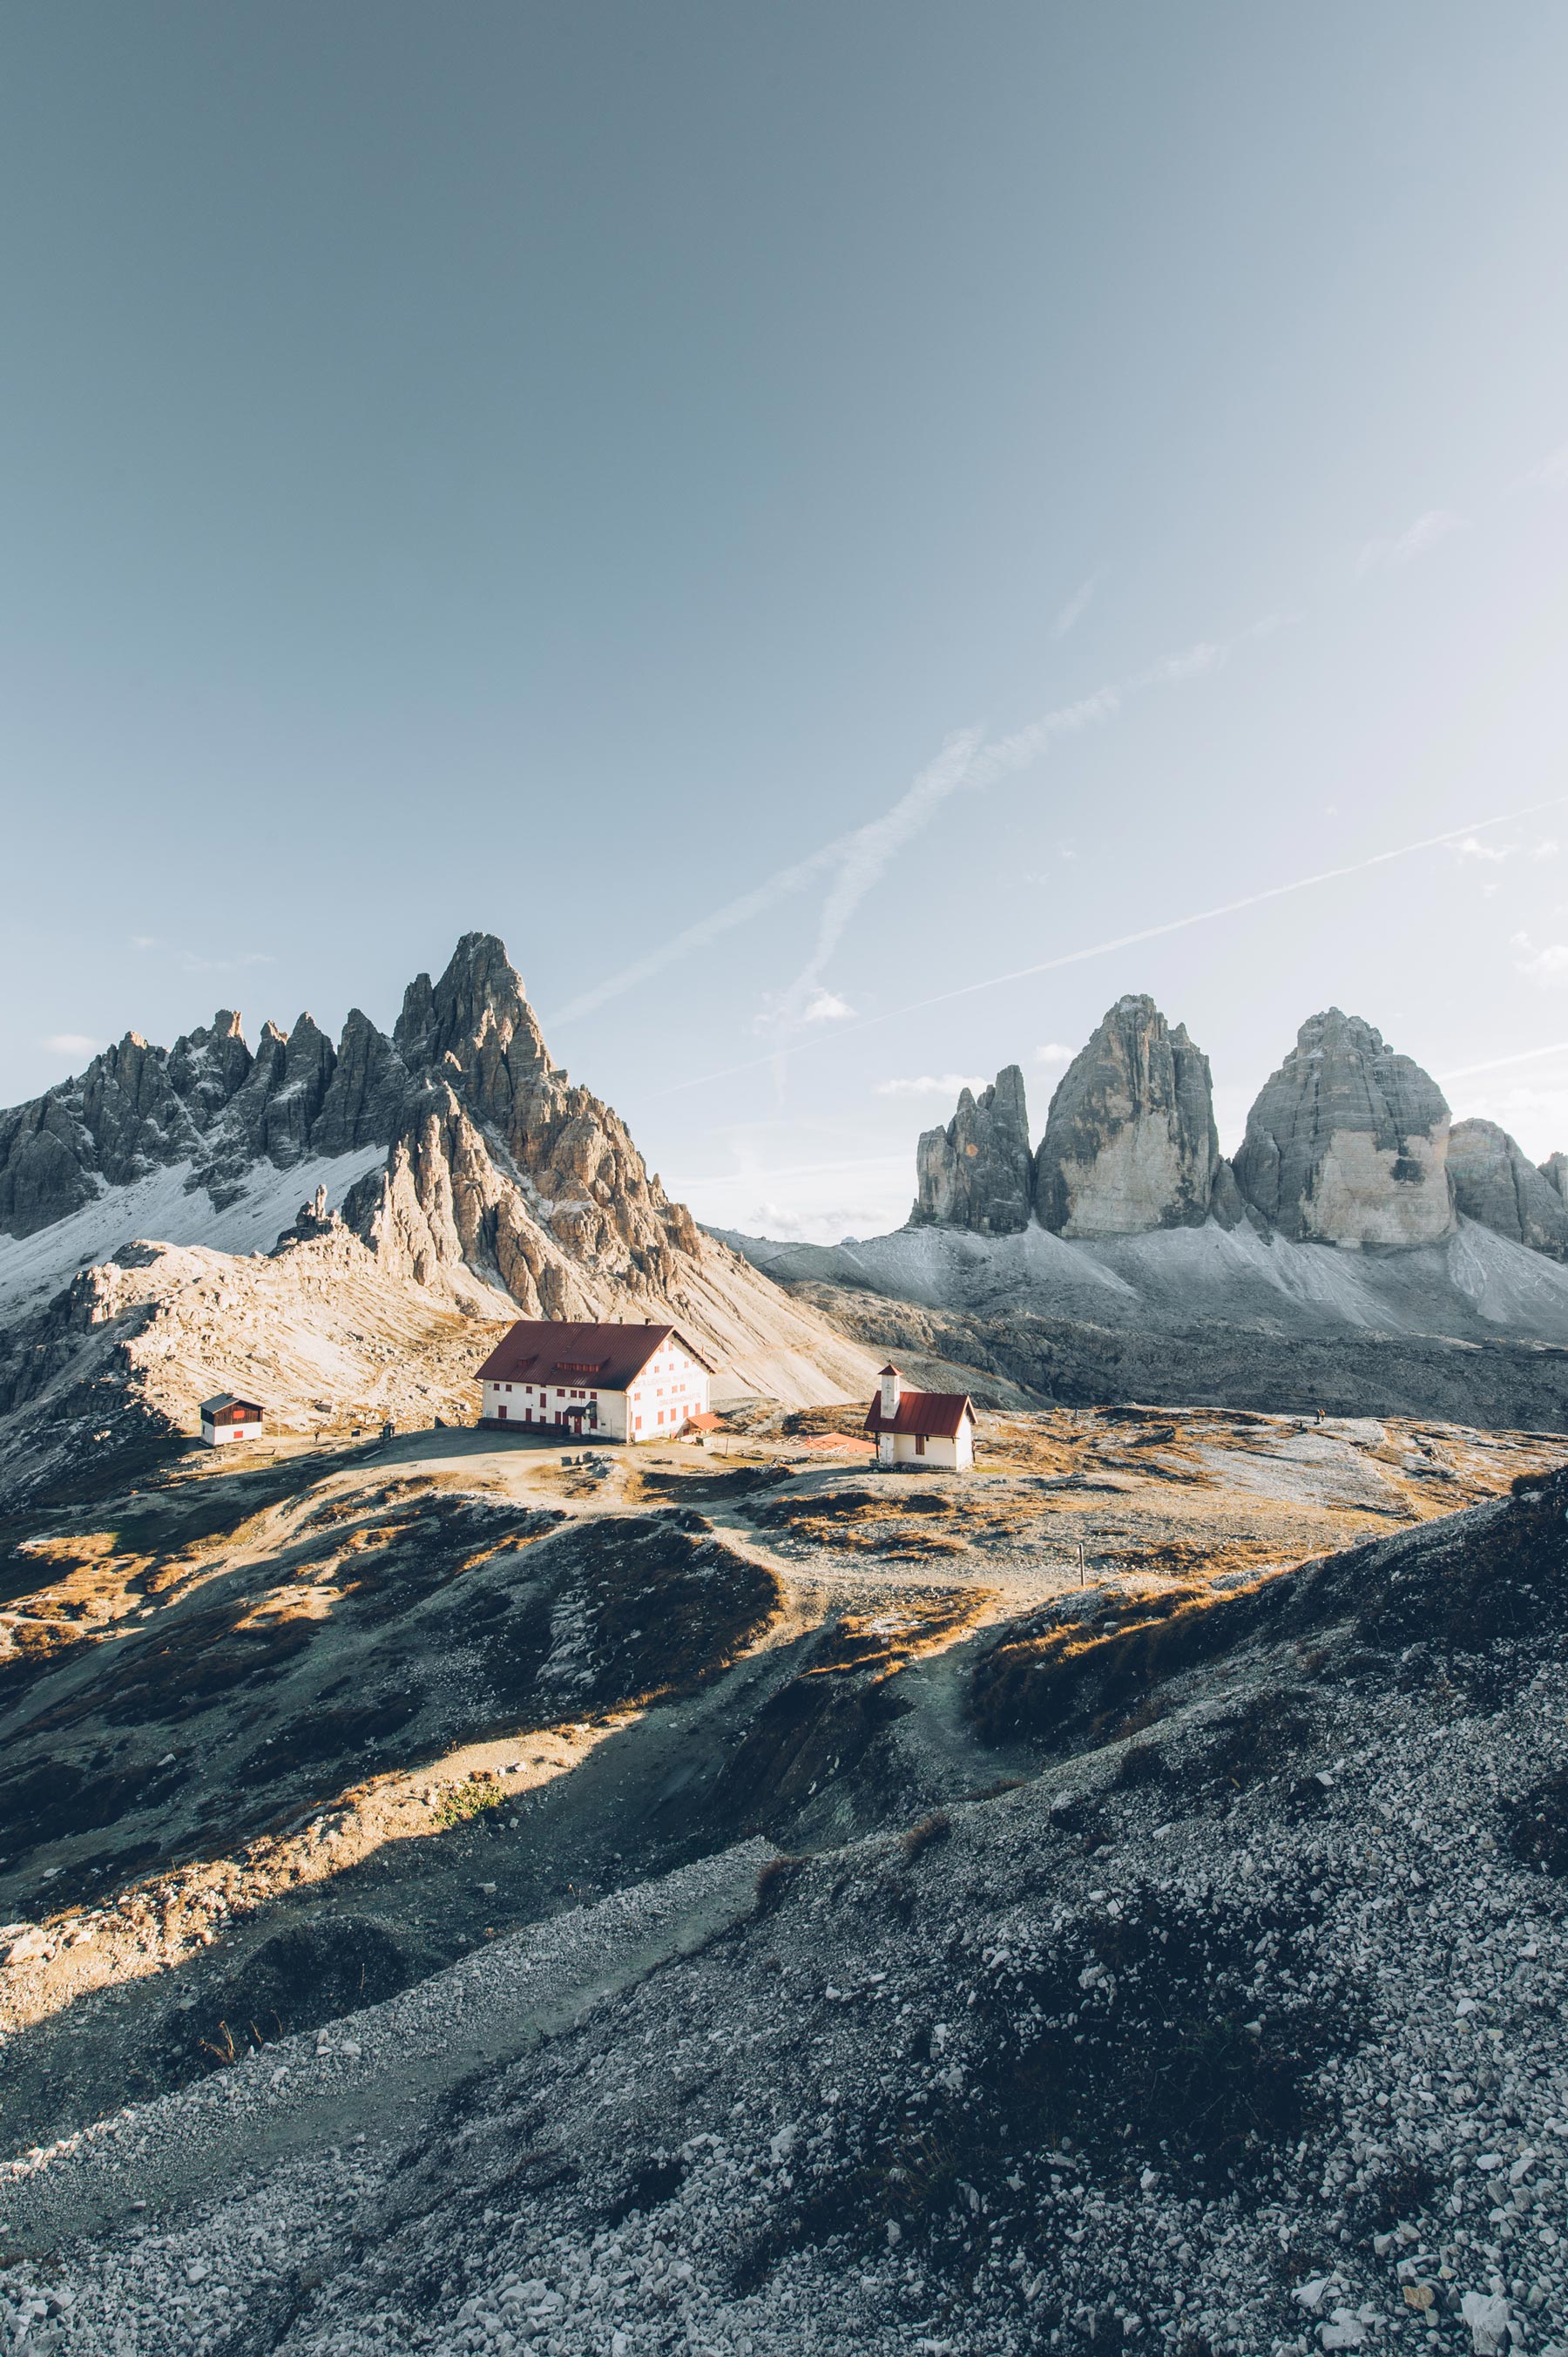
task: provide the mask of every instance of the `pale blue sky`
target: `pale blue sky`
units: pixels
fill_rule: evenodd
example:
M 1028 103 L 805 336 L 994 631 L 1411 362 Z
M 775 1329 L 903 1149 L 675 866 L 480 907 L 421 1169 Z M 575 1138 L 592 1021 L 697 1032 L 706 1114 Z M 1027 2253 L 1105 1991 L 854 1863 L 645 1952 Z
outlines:
M 0 22 L 0 773 L 7 874 L 0 1102 L 34 1092 L 128 1025 L 166 1042 L 225 1001 L 261 1019 L 394 1014 L 403 982 L 477 925 L 506 938 L 563 1061 L 620 1108 L 652 1161 L 708 1218 L 826 1232 L 886 1224 L 908 1208 L 915 1131 L 950 1110 L 950 1082 L 1023 1062 L 1037 1131 L 1061 1060 L 1121 991 L 1147 988 L 1210 1052 L 1227 1141 L 1305 1016 L 1337 1000 L 1444 1075 L 1568 1039 L 1568 802 L 1220 917 L 961 996 L 950 993 L 1568 794 L 1568 16 L 1557 6 L 1211 7 L 387 5 L 88 8 L 56 0 Z M 1568 1140 L 1568 1048 L 1453 1081 L 1455 1110 L 1493 1114 L 1539 1155 Z

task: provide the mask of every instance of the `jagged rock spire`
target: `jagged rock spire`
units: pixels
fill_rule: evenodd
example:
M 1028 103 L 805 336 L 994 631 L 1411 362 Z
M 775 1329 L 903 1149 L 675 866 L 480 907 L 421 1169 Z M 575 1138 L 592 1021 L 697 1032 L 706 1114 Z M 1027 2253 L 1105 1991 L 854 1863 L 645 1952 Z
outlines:
M 1053 1097 L 1035 1167 L 1035 1204 L 1041 1224 L 1069 1236 L 1105 1236 L 1200 1223 L 1208 1215 L 1219 1159 L 1208 1058 L 1191 1041 L 1183 1024 L 1171 1029 L 1151 997 L 1128 994 L 1112 1006 L 1062 1077 Z
M 1391 1051 L 1374 1027 L 1333 1006 L 1302 1025 L 1295 1047 L 1267 1082 L 1251 1110 L 1234 1170 L 1242 1192 L 1270 1223 L 1290 1237 L 1348 1245 L 1410 1245 L 1435 1241 L 1452 1232 L 1455 1222 L 1446 1163 L 1450 1110 L 1436 1082 L 1410 1058 Z
M 1014 1233 L 1029 1224 L 1032 1189 L 1032 1161 L 1024 1079 L 1018 1065 L 1006 1066 L 977 1097 L 965 1086 L 951 1122 L 921 1134 L 918 1150 L 918 1196 L 910 1217 L 916 1224 L 950 1223 L 984 1234 Z
M 1448 1137 L 1447 1163 L 1456 1211 L 1503 1235 L 1558 1259 L 1568 1257 L 1568 1205 L 1542 1171 L 1531 1165 L 1515 1140 L 1497 1124 L 1474 1117 L 1454 1125 Z

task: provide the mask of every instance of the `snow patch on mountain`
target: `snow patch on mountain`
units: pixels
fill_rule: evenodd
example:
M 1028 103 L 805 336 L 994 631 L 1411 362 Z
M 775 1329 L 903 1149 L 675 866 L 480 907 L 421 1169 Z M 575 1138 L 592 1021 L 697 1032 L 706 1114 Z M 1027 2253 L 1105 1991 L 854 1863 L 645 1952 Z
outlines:
M 317 1187 L 327 1188 L 328 1203 L 337 1203 L 357 1180 L 382 1164 L 384 1150 L 374 1147 L 304 1162 L 284 1171 L 263 1160 L 245 1174 L 241 1191 L 222 1208 L 216 1207 L 188 1160 L 154 1171 L 127 1186 L 104 1188 L 93 1203 L 23 1238 L 0 1234 L 0 1315 L 22 1316 L 59 1291 L 78 1270 L 106 1259 L 128 1240 L 145 1238 L 182 1246 L 203 1245 L 238 1256 L 268 1250 Z

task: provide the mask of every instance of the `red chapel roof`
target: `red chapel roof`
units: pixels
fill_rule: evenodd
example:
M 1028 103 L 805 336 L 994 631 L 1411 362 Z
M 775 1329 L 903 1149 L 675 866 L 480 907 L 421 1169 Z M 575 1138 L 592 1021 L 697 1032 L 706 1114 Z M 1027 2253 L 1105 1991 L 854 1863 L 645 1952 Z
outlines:
M 965 1415 L 974 1419 L 970 1395 L 906 1391 L 901 1394 L 893 1416 L 883 1415 L 879 1398 L 873 1400 L 866 1415 L 864 1429 L 870 1433 L 956 1438 Z

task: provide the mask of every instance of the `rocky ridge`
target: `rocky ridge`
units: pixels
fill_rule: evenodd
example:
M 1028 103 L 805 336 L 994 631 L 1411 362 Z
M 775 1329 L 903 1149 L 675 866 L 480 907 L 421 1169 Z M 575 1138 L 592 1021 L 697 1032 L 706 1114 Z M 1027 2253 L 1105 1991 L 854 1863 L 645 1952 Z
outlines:
M 1568 1203 L 1541 1170 L 1530 1164 L 1515 1140 L 1497 1124 L 1475 1118 L 1455 1124 L 1449 1134 L 1447 1161 L 1456 1211 L 1515 1242 L 1560 1260 L 1568 1257 Z
M 1108 1011 L 1056 1089 L 1035 1167 L 1035 1203 L 1042 1225 L 1068 1236 L 1119 1234 L 1201 1223 L 1208 1214 L 1219 1155 L 1208 1061 L 1179 1024 L 1172 1031 L 1150 997 L 1128 994 Z
M 465 936 L 440 978 L 416 977 L 390 1038 L 356 1010 L 336 1047 L 307 1015 L 286 1036 L 269 1023 L 252 1056 L 231 1010 L 164 1052 L 130 1035 L 76 1080 L 0 1118 L 1 1258 L 48 1257 L 57 1230 L 62 1254 L 56 1286 L 86 1262 L 122 1262 L 118 1276 L 70 1282 L 53 1299 L 37 1285 L 0 1334 L 0 1411 L 29 1406 L 41 1447 L 69 1390 L 90 1427 L 130 1394 L 156 1429 L 190 1429 L 203 1392 L 252 1386 L 285 1428 L 311 1428 L 303 1403 L 319 1392 L 334 1416 L 377 1396 L 380 1367 L 406 1324 L 398 1297 L 410 1288 L 431 1297 L 425 1323 L 442 1317 L 675 1318 L 711 1351 L 726 1383 L 802 1405 L 869 1390 L 875 1366 L 851 1340 L 796 1307 L 664 1193 L 616 1113 L 553 1062 L 516 970 L 493 935 Z M 308 1204 L 278 1241 L 276 1276 L 258 1275 L 251 1256 L 229 1263 L 229 1279 L 137 1237 L 131 1208 L 151 1182 L 221 1217 L 265 1172 L 315 1175 L 324 1168 L 354 1175 L 332 1216 Z M 362 1296 L 367 1343 L 326 1380 L 311 1364 L 322 1284 Z M 226 1286 L 234 1316 L 214 1321 L 206 1303 Z M 203 1219 L 187 1219 L 179 1242 L 203 1247 Z M 93 1335 L 90 1382 L 76 1361 Z M 299 1346 L 272 1350 L 274 1330 Z
M 1214 1222 L 1229 1231 L 1246 1222 L 1262 1236 L 1346 1247 L 1422 1247 L 1451 1237 L 1461 1216 L 1553 1259 L 1568 1255 L 1568 1154 L 1532 1167 L 1514 1140 L 1490 1122 L 1467 1121 L 1450 1133 L 1449 1108 L 1437 1084 L 1412 1059 L 1391 1050 L 1372 1025 L 1333 1007 L 1310 1018 L 1251 1109 L 1243 1145 L 1232 1164 L 1219 1154 L 1208 1060 L 1180 1023 L 1172 1028 L 1150 996 L 1128 994 L 1111 1007 L 1058 1082 L 1026 1187 L 1019 1188 L 1019 1132 L 1026 1141 L 1022 1073 L 1009 1066 L 978 1102 L 965 1090 L 952 1123 L 921 1134 L 917 1155 L 918 1191 L 910 1222 L 997 1236 L 1022 1232 L 1033 1220 L 1051 1232 L 1078 1241 L 1143 1235 Z
M 952 1122 L 922 1133 L 918 1146 L 918 1195 L 911 1217 L 913 1223 L 953 1223 L 984 1235 L 1016 1232 L 1028 1226 L 1033 1193 L 1033 1173 L 1024 1077 L 1018 1065 L 1005 1067 L 978 1098 L 965 1086 Z
M 1234 1170 L 1242 1193 L 1274 1228 L 1294 1239 L 1348 1244 L 1417 1245 L 1437 1241 L 1452 1230 L 1455 1213 L 1445 1167 L 1450 1109 L 1434 1082 L 1412 1060 L 1389 1049 L 1374 1027 L 1332 1007 L 1302 1026 L 1295 1048 L 1265 1084 L 1251 1112 Z

